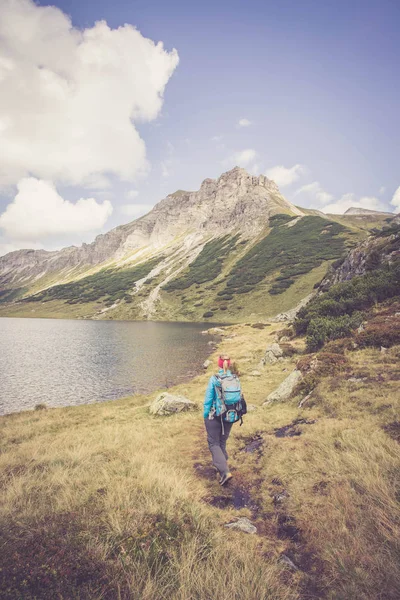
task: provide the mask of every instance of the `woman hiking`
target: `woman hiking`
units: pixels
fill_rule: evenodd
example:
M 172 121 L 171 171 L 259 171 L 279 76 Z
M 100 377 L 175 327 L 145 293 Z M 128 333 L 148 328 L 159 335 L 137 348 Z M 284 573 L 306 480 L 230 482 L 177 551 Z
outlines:
M 229 368 L 231 364 L 229 356 L 221 355 L 218 361 L 219 373 L 210 377 L 205 395 L 203 412 L 208 444 L 212 457 L 212 461 L 220 476 L 219 483 L 224 486 L 232 477 L 227 461 L 228 457 L 226 445 L 233 423 L 240 419 L 245 410 L 245 404 L 241 394 L 239 378 L 232 374 Z

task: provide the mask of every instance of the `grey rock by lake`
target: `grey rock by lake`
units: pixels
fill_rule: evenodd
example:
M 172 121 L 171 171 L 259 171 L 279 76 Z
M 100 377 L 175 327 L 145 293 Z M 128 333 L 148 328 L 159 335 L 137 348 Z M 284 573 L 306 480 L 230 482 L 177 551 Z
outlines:
M 150 406 L 149 409 L 150 414 L 164 416 L 185 411 L 194 410 L 198 408 L 196 403 L 193 402 L 181 395 L 173 395 L 167 392 L 162 392 Z

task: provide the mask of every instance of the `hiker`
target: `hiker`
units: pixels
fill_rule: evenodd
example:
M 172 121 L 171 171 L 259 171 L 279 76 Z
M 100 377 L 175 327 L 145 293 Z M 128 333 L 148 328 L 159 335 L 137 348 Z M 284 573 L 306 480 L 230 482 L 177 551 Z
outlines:
M 228 467 L 226 445 L 233 423 L 242 420 L 242 416 L 246 411 L 245 402 L 241 392 L 239 378 L 230 371 L 231 362 L 229 356 L 221 355 L 218 361 L 219 373 L 210 377 L 205 396 L 203 413 L 207 435 L 208 444 L 212 457 L 213 464 L 220 475 L 219 484 L 224 485 L 233 477 Z

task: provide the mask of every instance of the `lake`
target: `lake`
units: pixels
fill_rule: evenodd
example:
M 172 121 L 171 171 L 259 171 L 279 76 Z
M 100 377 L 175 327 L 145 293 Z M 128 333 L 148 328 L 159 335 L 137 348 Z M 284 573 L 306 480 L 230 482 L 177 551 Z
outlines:
M 198 323 L 174 323 L 8 318 L 0 318 L 0 414 L 30 409 L 41 403 L 54 407 L 85 404 L 115 399 L 137 393 L 147 393 L 189 378 L 201 370 L 202 364 L 211 350 L 209 343 L 212 337 L 200 333 L 210 324 Z

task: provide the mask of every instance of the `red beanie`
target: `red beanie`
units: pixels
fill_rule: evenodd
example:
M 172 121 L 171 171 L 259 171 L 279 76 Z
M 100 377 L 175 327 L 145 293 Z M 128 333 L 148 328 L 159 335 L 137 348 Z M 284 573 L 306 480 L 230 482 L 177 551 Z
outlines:
M 227 361 L 228 365 L 229 368 L 230 364 L 230 358 L 227 358 L 219 357 L 218 363 L 218 367 L 222 369 L 224 365 L 225 360 Z

